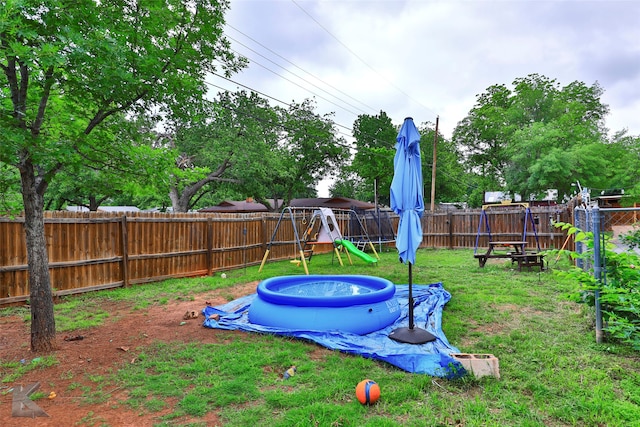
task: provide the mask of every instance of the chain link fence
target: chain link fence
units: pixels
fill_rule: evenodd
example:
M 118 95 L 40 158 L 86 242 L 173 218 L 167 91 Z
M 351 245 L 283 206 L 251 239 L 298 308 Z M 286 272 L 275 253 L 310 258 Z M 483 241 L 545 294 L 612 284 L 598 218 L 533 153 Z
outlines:
M 598 208 L 598 227 L 594 224 L 595 216 L 593 207 L 577 207 L 574 211 L 574 226 L 586 232 L 592 232 L 599 231 L 598 236 L 602 240 L 605 236 L 609 237 L 608 242 L 613 243 L 617 252 L 632 251 L 633 249 L 628 248 L 624 243 L 621 238 L 637 229 L 640 225 L 640 208 L 635 207 L 623 208 Z M 594 253 L 592 259 L 577 259 L 577 265 L 586 271 L 593 270 L 593 259 L 597 256 L 601 257 L 600 253 Z M 587 249 L 586 245 L 582 242 L 576 242 L 575 252 L 580 253 L 584 253 Z
M 586 232 L 593 231 L 591 215 L 591 209 L 586 207 L 577 207 L 574 211 L 574 226 Z M 588 259 L 578 258 L 576 261 L 577 266 L 587 271 L 593 268 L 593 263 L 592 259 Z M 581 254 L 587 251 L 587 248 L 584 242 L 580 241 L 575 243 L 575 252 Z
M 594 206 L 592 207 L 577 207 L 574 211 L 574 226 L 584 231 L 593 233 L 593 247 L 592 256 L 577 259 L 577 266 L 593 275 L 598 282 L 607 283 L 607 261 L 605 244 L 610 243 L 614 245 L 613 250 L 619 253 L 635 251 L 639 253 L 637 248 L 631 248 L 625 244 L 623 237 L 637 229 L 640 212 L 640 208 L 601 208 Z M 594 290 L 595 306 L 595 321 L 596 342 L 603 342 L 604 332 L 599 290 Z M 576 242 L 576 252 L 583 253 L 589 249 L 584 242 Z

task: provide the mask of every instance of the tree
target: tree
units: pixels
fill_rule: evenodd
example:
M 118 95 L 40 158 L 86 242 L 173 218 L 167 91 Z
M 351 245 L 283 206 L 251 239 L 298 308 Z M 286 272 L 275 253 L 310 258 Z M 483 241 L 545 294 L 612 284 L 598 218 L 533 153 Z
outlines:
M 504 151 L 513 128 L 507 116 L 513 101 L 509 89 L 503 85 L 495 85 L 488 88 L 485 93 L 477 96 L 476 104 L 470 112 L 455 128 L 453 134 L 453 140 L 461 152 L 465 153 L 465 162 L 469 173 L 474 173 L 482 176 L 486 185 L 493 186 L 500 188 L 504 180 L 503 173 L 507 163 L 508 157 Z
M 342 172 L 336 176 L 335 181 L 330 185 L 329 192 L 332 197 L 345 197 L 365 201 L 373 201 L 373 194 L 370 188 L 371 186 L 366 183 L 363 178 L 356 173 L 351 171 L 350 168 L 344 168 Z
M 608 157 L 612 159 L 609 165 L 608 173 L 614 177 L 608 184 L 608 188 L 621 188 L 625 189 L 625 194 L 631 196 L 628 201 L 632 204 L 640 202 L 640 160 L 640 136 L 630 136 L 625 128 L 624 130 L 617 132 L 613 135 L 606 151 Z
M 606 142 L 604 120 L 609 108 L 599 100 L 604 90 L 596 83 L 589 87 L 581 82 L 574 82 L 562 88 L 557 81 L 535 74 L 513 81 L 513 91 L 501 85 L 490 87 L 485 94 L 479 95 L 476 105 L 465 119 L 454 130 L 454 139 L 466 156 L 471 171 L 481 176 L 487 189 L 502 189 L 513 194 L 517 193 L 526 198 L 540 196 L 548 189 L 557 189 L 560 195 L 571 194 L 570 184 L 579 178 L 581 182 L 602 183 L 602 171 L 607 161 L 601 156 Z
M 577 179 L 592 186 L 602 185 L 606 180 L 602 171 L 606 169 L 606 158 L 600 154 L 606 149 L 604 118 L 609 109 L 599 101 L 603 91 L 597 83 L 590 87 L 580 82 L 574 82 L 562 88 L 557 84 L 546 81 L 541 85 L 537 80 L 525 79 L 518 82 L 514 96 L 519 101 L 514 103 L 512 110 L 525 112 L 505 151 L 511 158 L 505 170 L 506 187 L 510 192 L 522 194 L 525 198 L 542 196 L 548 189 L 557 189 L 560 195 L 568 195 L 572 193 L 571 184 Z M 532 103 L 536 107 L 529 107 Z
M 168 199 L 166 187 L 161 184 L 167 181 L 169 172 L 173 162 L 170 151 L 153 149 L 156 134 L 151 130 L 152 125 L 142 118 L 136 120 L 126 119 L 120 114 L 117 119 L 118 123 L 116 127 L 110 126 L 109 131 L 101 145 L 108 147 L 106 153 L 93 149 L 82 155 L 82 162 L 70 163 L 52 179 L 45 197 L 45 208 L 58 210 L 67 205 L 76 205 L 84 207 L 91 211 L 96 211 L 102 204 L 113 204 L 134 205 L 142 208 L 158 206 L 158 202 L 150 206 L 136 202 L 136 197 L 151 201 L 158 198 L 152 195 L 164 193 Z
M 0 161 L 18 169 L 20 175 L 24 209 L 31 306 L 31 347 L 33 351 L 46 351 L 54 348 L 55 324 L 44 227 L 44 195 L 53 177 L 63 168 L 81 162 L 90 153 L 102 153 L 106 157 L 111 153 L 100 130 L 117 123 L 116 115 L 150 112 L 167 117 L 176 117 L 185 109 L 201 103 L 205 92 L 204 79 L 207 73 L 215 71 L 215 64 L 221 64 L 228 74 L 244 64 L 235 58 L 222 34 L 223 15 L 229 5 L 225 2 L 209 1 L 187 2 L 172 0 L 141 2 L 96 2 L 92 0 L 3 0 L 1 4 L 0 52 L 0 105 L 4 113 L 0 116 L 0 128 L 3 140 L 0 146 Z
M 257 199 L 264 189 L 258 186 L 274 178 L 274 150 L 280 137 L 280 119 L 278 110 L 271 107 L 267 100 L 252 92 L 239 91 L 235 93 L 225 92 L 219 94 L 219 99 L 209 104 L 205 110 L 187 123 L 177 123 L 169 144 L 176 154 L 177 164 L 171 175 L 170 197 L 175 212 L 185 212 L 195 207 L 205 195 L 216 191 L 221 183 L 231 183 L 242 188 L 250 194 L 254 192 Z
M 278 145 L 278 150 L 280 162 L 278 169 L 278 176 L 271 188 L 272 197 L 282 197 L 286 203 L 295 197 L 311 197 L 316 195 L 315 185 L 325 176 L 337 174 L 343 167 L 348 156 L 348 149 L 345 141 L 338 137 L 331 114 L 322 116 L 315 113 L 316 106 L 314 101 L 308 99 L 298 104 L 292 103 L 284 114 L 281 139 Z
M 20 181 L 18 171 L 14 168 L 4 163 L 0 162 L 0 215 L 13 215 L 19 213 L 22 209 L 22 199 L 20 191 Z
M 398 128 L 393 125 L 391 120 L 384 111 L 380 111 L 379 115 L 359 115 L 353 126 L 353 135 L 355 139 L 356 151 L 349 171 L 355 173 L 363 178 L 363 182 L 366 186 L 366 193 L 360 189 L 361 194 L 368 194 L 367 200 L 374 200 L 374 191 L 376 187 L 380 202 L 389 205 L 389 190 L 393 176 L 393 162 Z
M 287 109 L 270 106 L 267 100 L 254 93 L 239 92 L 235 93 L 226 92 L 219 94 L 219 99 L 213 102 L 208 110 L 188 124 L 179 125 L 169 144 L 185 165 L 172 173 L 171 195 L 174 211 L 185 211 L 220 197 L 234 194 L 250 196 L 266 206 L 270 206 L 268 199 L 285 199 L 285 203 L 293 197 L 307 197 L 315 195 L 314 187 L 318 180 L 340 167 L 346 155 L 344 145 L 336 136 L 330 116 L 321 117 L 314 112 L 315 104 L 309 99 L 300 104 L 292 104 Z

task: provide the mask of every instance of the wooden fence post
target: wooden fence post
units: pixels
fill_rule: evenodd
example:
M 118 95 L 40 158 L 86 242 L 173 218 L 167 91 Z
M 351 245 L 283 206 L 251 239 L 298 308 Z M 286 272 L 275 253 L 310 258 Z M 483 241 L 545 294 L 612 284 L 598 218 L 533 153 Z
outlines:
M 267 249 L 268 242 L 267 241 L 266 220 L 265 214 L 261 214 L 261 224 L 262 244 L 262 252 L 265 253 Z
M 448 210 L 447 215 L 448 236 L 449 245 L 449 249 L 453 249 L 453 231 L 452 216 L 452 212 Z
M 213 221 L 211 217 L 207 217 L 207 261 L 206 259 L 207 264 L 207 269 L 208 275 L 213 275 Z
M 121 228 L 122 250 L 122 271 L 123 287 L 129 287 L 128 266 L 128 241 L 127 218 L 125 214 L 121 219 Z

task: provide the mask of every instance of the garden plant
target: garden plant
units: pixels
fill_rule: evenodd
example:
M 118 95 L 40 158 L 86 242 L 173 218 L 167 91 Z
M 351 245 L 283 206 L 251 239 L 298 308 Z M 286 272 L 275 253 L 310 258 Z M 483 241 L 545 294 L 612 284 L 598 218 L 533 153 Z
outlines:
M 558 272 L 577 285 L 570 295 L 575 302 L 583 302 L 592 307 L 595 306 L 596 292 L 597 290 L 603 312 L 604 330 L 611 339 L 617 340 L 627 343 L 636 350 L 640 350 L 640 257 L 633 249 L 637 247 L 638 232 L 637 230 L 622 237 L 621 241 L 628 246 L 625 250 L 616 250 L 617 246 L 610 241 L 610 237 L 605 232 L 601 236 L 602 240 L 600 256 L 601 260 L 602 272 L 599 280 L 594 274 L 593 269 L 586 269 L 576 266 L 565 271 Z M 570 224 L 564 223 L 559 223 L 555 226 L 564 228 L 569 235 L 573 235 L 576 241 L 584 243 L 586 250 L 580 253 L 573 251 L 551 251 L 550 255 L 558 253 L 567 255 L 574 260 L 590 261 L 594 256 L 594 234 L 590 232 L 585 232 Z

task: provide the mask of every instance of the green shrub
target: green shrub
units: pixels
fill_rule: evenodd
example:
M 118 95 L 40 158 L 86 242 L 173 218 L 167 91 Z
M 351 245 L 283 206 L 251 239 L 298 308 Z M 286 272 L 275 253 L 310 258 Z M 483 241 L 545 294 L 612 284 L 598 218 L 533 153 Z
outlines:
M 640 223 L 634 223 L 633 230 L 628 233 L 624 234 L 620 236 L 621 242 L 627 246 L 632 249 L 640 248 Z
M 636 350 L 640 350 L 640 257 L 634 252 L 617 252 L 613 250 L 616 246 L 609 242 L 609 238 L 605 236 L 604 244 L 600 247 L 604 255 L 601 263 L 602 269 L 602 276 L 600 281 L 596 280 L 592 271 L 585 271 L 578 267 L 574 267 L 567 271 L 557 272 L 565 277 L 569 277 L 577 282 L 578 286 L 570 295 L 571 299 L 595 306 L 595 291 L 599 291 L 600 301 L 602 309 L 604 328 L 609 337 L 629 344 Z M 562 251 L 574 259 L 582 258 L 589 259 L 593 257 L 593 233 L 584 231 L 565 223 L 556 223 L 555 227 L 562 227 L 575 237 L 576 241 L 582 241 L 588 249 L 581 254 L 571 251 Z

